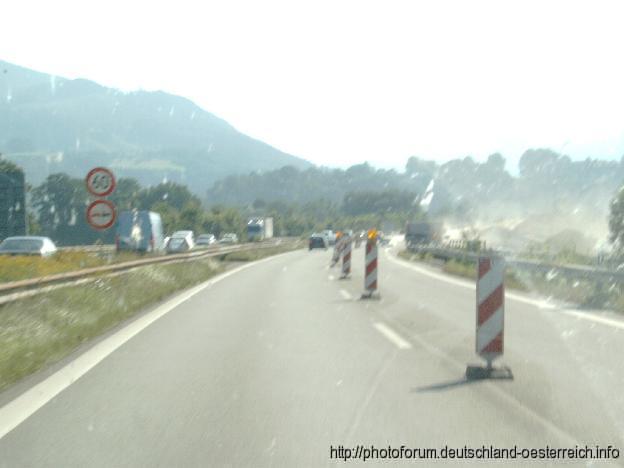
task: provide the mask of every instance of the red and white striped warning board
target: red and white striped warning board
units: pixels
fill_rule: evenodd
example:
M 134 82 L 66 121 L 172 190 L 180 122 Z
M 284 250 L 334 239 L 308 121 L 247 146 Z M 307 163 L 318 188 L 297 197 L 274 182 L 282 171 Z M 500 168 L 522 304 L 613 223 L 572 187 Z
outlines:
M 375 291 L 377 290 L 377 260 L 378 256 L 377 239 L 377 234 L 375 230 L 371 230 L 368 234 L 366 245 L 365 258 L 365 283 L 364 281 L 365 294 L 371 295 Z
M 342 276 L 346 278 L 350 274 L 351 270 L 351 259 L 352 243 L 352 239 L 347 236 L 344 240 L 344 245 L 342 251 Z
M 337 264 L 340 259 L 344 245 L 344 236 L 341 236 L 336 239 L 334 246 L 334 250 L 332 256 L 331 267 L 333 267 Z
M 502 257 L 491 256 L 493 257 L 478 257 L 477 303 L 476 344 L 476 352 L 490 364 L 495 358 L 503 354 L 504 328 L 504 277 L 505 263 Z

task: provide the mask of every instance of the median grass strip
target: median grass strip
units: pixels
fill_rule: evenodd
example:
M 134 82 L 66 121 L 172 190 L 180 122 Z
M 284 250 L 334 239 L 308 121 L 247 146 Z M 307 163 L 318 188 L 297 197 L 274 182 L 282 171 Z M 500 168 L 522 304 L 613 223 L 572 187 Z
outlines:
M 210 258 L 180 263 L 147 266 L 116 276 L 100 278 L 89 284 L 55 290 L 48 293 L 0 306 L 0 391 L 22 378 L 66 356 L 80 345 L 110 329 L 124 320 L 130 318 L 142 309 L 163 299 L 175 292 L 199 283 L 222 271 L 224 267 Z
M 0 283 L 40 277 L 94 267 L 134 260 L 145 257 L 134 253 L 124 252 L 119 254 L 91 252 L 71 251 L 60 251 L 51 257 L 45 258 L 30 256 L 0 256 Z
M 225 270 L 224 264 L 211 257 L 174 263 L 148 265 L 113 276 L 103 276 L 91 282 L 78 286 L 69 286 L 5 304 L 0 306 L 0 392 L 21 379 L 67 356 L 82 344 L 102 334 L 145 308 L 162 300 L 174 293 L 200 283 Z M 269 248 L 260 248 L 242 252 L 240 256 L 226 255 L 224 261 L 251 261 L 300 248 L 297 244 L 290 243 Z

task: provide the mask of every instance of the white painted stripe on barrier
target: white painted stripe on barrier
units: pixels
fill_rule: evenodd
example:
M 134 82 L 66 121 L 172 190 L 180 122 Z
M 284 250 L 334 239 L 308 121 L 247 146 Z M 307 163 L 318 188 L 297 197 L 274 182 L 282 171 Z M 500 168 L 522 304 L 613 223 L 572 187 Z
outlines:
M 378 248 L 376 239 L 369 239 L 366 244 L 364 280 L 364 289 L 369 293 L 369 297 L 378 287 L 377 280 L 378 258 Z
M 120 330 L 95 345 L 62 368 L 39 383 L 27 390 L 16 398 L 0 408 L 0 440 L 6 435 L 52 399 L 75 382 L 121 346 L 157 320 L 206 288 L 215 284 L 241 271 L 264 262 L 272 260 L 284 254 L 280 254 L 244 265 L 222 274 L 178 295 L 150 312 L 138 318 Z
M 350 274 L 351 264 L 351 240 L 350 238 L 345 241 L 345 245 L 343 253 L 343 259 L 342 272 L 345 277 Z
M 477 349 L 479 353 L 486 347 L 500 334 L 503 328 L 504 320 L 504 313 L 502 307 L 493 312 L 495 313 L 477 329 Z
M 476 340 L 476 351 L 490 363 L 493 358 L 503 354 L 504 348 L 504 275 L 505 263 L 503 257 L 489 256 L 479 256 L 477 263 L 478 276 L 477 281 L 477 298 L 476 317 L 477 321 Z M 478 332 L 483 327 L 482 333 Z
M 375 322 L 374 327 L 389 340 L 394 344 L 400 349 L 409 349 L 412 347 L 411 344 L 404 339 L 397 333 L 382 322 Z
M 378 254 L 377 250 L 377 246 L 374 246 L 369 253 L 366 254 L 365 259 L 365 263 L 368 264 L 377 258 L 377 254 Z
M 370 288 L 377 280 L 377 268 L 370 273 L 370 274 L 365 277 L 365 285 L 366 289 L 370 289 Z
M 479 305 L 490 296 L 501 284 L 501 279 L 503 276 L 504 262 L 491 261 L 491 265 L 490 269 L 482 278 L 477 280 L 479 284 L 477 301 Z

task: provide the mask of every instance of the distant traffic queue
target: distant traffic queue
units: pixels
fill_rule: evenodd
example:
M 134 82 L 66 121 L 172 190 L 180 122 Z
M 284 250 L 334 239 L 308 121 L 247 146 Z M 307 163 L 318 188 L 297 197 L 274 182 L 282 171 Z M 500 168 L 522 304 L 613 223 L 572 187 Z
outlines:
M 117 252 L 126 251 L 145 253 L 156 253 L 160 252 L 173 253 L 185 252 L 197 248 L 204 248 L 216 243 L 227 244 L 236 244 L 240 242 L 237 233 L 227 232 L 222 234 L 219 241 L 213 233 L 203 233 L 196 237 L 194 232 L 190 229 L 177 231 L 165 238 L 162 220 L 159 213 L 145 210 L 126 210 L 120 212 L 115 227 L 115 246 Z M 248 240 L 261 240 L 273 237 L 273 218 L 255 218 L 248 221 L 247 228 Z

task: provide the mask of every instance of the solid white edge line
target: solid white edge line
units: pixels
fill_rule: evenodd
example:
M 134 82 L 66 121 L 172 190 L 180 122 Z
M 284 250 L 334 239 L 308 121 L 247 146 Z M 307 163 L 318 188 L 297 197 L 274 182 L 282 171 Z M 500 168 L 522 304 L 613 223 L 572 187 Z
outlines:
M 383 323 L 381 322 L 375 322 L 373 325 L 377 330 L 400 349 L 409 349 L 412 347 L 411 344 L 404 339 L 397 333 L 392 329 Z
M 150 312 L 136 319 L 120 330 L 92 347 L 62 368 L 0 408 L 0 440 L 53 398 L 72 384 L 121 346 L 163 316 L 206 288 L 215 284 L 243 270 L 278 257 L 284 254 L 280 254 L 243 265 L 227 272 L 223 273 L 180 294 Z
M 441 273 L 436 273 L 409 263 L 396 257 L 393 253 L 388 253 L 387 258 L 391 261 L 402 266 L 413 270 L 417 272 L 436 279 L 452 284 L 469 289 L 475 289 L 476 285 L 470 282 L 449 277 Z M 603 325 L 624 329 L 624 321 L 602 317 L 589 313 L 566 309 L 556 307 L 557 312 L 571 316 L 580 319 L 589 321 Z M 505 299 L 509 299 L 531 305 L 541 310 L 547 304 L 545 300 L 540 300 L 529 298 L 513 293 L 505 292 Z

